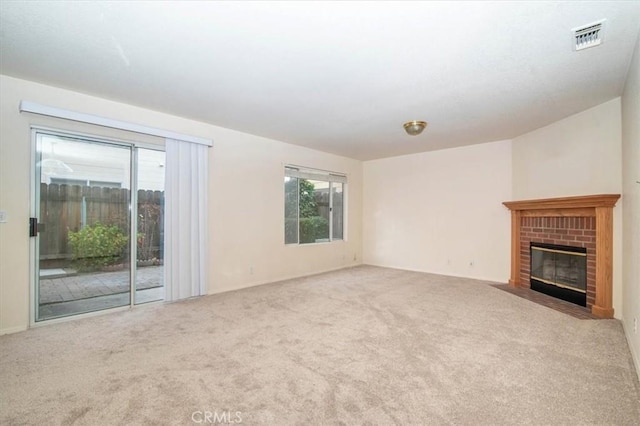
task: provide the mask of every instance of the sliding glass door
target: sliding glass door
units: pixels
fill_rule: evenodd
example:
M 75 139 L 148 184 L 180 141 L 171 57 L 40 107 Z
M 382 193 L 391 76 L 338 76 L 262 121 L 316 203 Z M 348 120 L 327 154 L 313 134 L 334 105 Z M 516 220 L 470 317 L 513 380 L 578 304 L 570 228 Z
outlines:
M 31 220 L 30 232 L 35 241 L 33 258 L 35 274 L 34 296 L 35 321 L 39 321 L 163 299 L 162 278 L 162 224 L 164 201 L 164 152 L 138 148 L 132 145 L 72 136 L 43 131 L 35 131 L 36 145 L 34 203 L 34 216 Z

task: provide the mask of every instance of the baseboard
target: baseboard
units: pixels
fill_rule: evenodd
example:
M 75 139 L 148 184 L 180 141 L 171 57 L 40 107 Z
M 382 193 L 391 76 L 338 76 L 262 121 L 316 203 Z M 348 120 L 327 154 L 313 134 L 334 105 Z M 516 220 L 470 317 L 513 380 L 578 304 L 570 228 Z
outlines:
M 279 282 L 294 279 L 308 277 L 325 273 L 361 266 L 363 263 L 354 263 L 356 264 L 345 265 L 311 272 L 294 275 L 289 275 L 267 280 L 252 282 L 233 287 L 230 287 L 218 290 L 209 291 L 207 295 L 221 294 L 223 293 L 245 289 Z
M 488 282 L 500 284 L 508 284 L 508 279 L 503 280 L 499 279 L 476 276 L 455 274 L 450 273 L 441 271 L 435 271 L 422 269 L 410 268 L 386 264 L 379 264 L 373 263 L 363 262 L 363 265 L 373 266 L 406 271 L 414 272 L 425 273 L 450 277 L 469 279 Z
M 632 334 L 631 336 L 632 331 L 629 329 L 632 327 L 627 327 L 624 321 L 621 321 L 627 342 L 635 369 L 638 376 L 638 380 L 640 381 L 640 353 L 637 352 L 634 346 L 631 342 L 632 342 Z
M 3 335 L 16 333 L 28 330 L 28 326 L 15 326 L 17 327 L 12 327 L 1 329 L 0 330 L 0 335 Z

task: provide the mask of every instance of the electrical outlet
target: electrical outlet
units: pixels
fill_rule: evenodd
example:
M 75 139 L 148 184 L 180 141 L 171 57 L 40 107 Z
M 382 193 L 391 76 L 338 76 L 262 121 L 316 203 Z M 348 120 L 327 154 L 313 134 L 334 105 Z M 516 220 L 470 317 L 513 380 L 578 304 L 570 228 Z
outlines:
M 637 333 L 637 318 L 634 318 L 633 329 L 634 327 L 634 333 Z
M 6 223 L 7 221 L 7 212 L 4 210 L 0 210 L 0 223 Z
M 472 267 L 474 266 L 474 262 L 472 261 L 470 261 L 469 266 Z
M 254 267 L 252 266 L 250 266 L 249 270 L 249 274 L 252 275 L 254 274 Z

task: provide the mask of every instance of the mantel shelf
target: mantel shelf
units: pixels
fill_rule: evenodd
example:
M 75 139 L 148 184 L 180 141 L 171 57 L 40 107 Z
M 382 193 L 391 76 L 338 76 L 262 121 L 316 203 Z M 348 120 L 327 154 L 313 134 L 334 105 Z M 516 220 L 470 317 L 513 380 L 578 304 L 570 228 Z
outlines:
M 620 194 L 601 194 L 597 195 L 578 196 L 517 201 L 502 202 L 506 207 L 513 211 L 533 210 L 556 209 L 576 209 L 585 208 L 608 207 L 613 208 L 620 197 Z

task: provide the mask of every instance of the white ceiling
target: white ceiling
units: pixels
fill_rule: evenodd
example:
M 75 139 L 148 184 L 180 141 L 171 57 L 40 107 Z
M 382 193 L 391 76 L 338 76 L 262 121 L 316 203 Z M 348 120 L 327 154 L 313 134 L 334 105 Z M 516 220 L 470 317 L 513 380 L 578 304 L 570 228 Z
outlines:
M 0 73 L 161 111 L 245 132 L 364 160 L 512 138 L 621 95 L 640 24 L 640 1 L 567 2 L 85 2 L 1 1 L 0 6 Z M 572 28 L 606 18 L 603 45 L 581 51 L 572 51 Z M 403 132 L 402 123 L 412 119 L 429 121 L 428 129 L 420 136 L 410 137 Z

